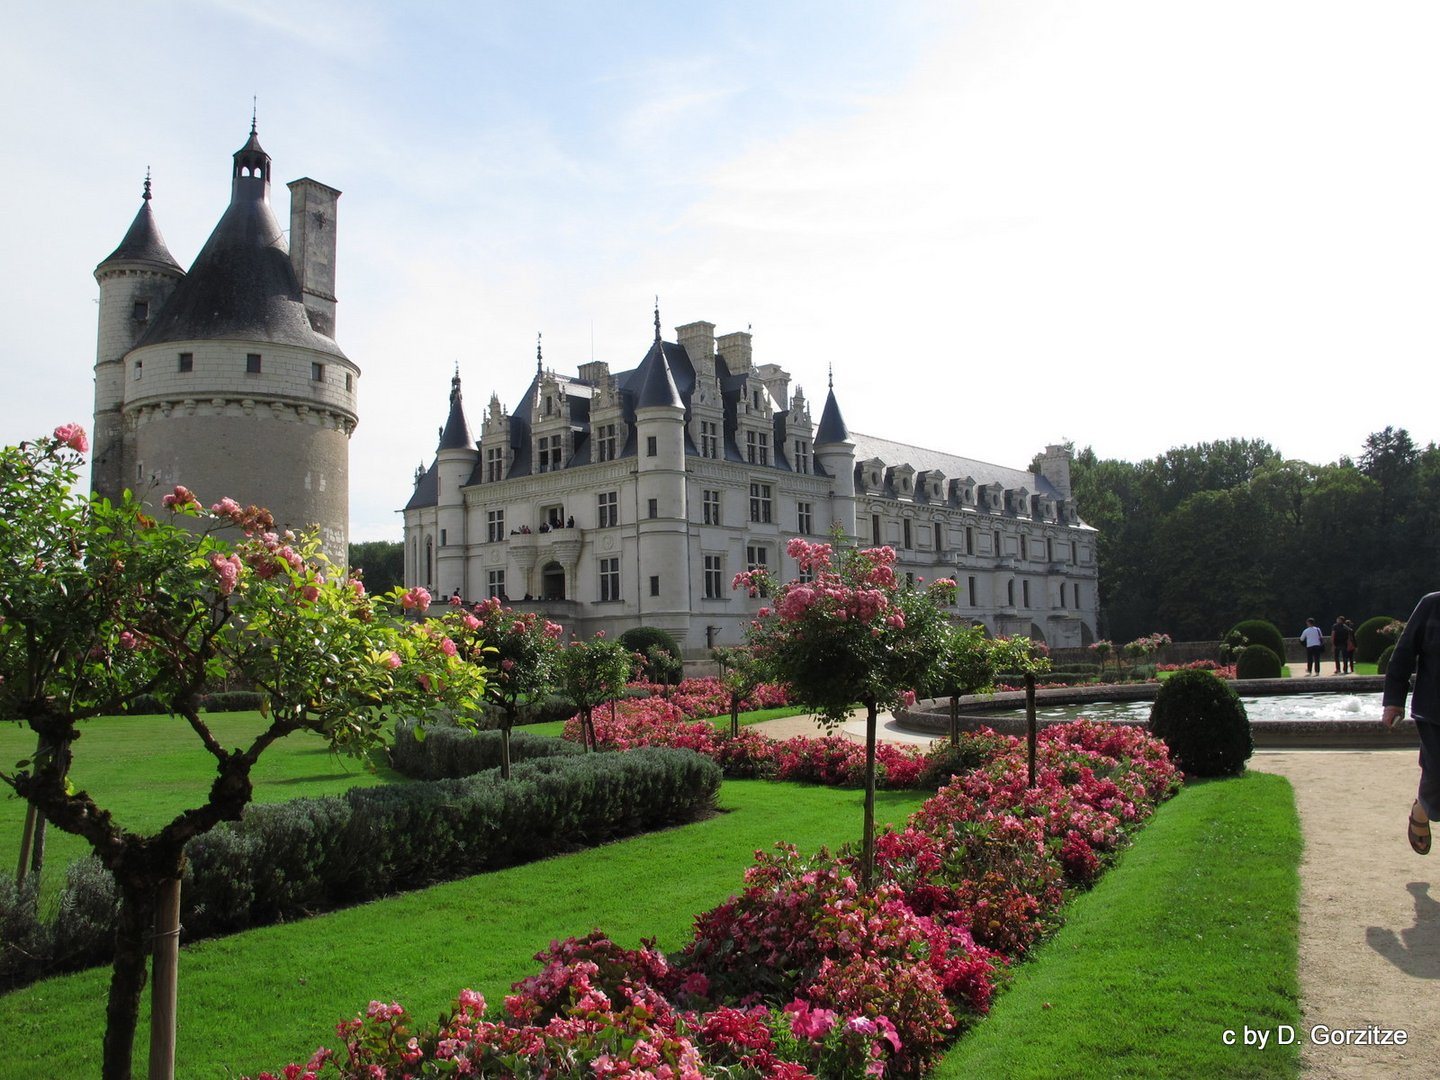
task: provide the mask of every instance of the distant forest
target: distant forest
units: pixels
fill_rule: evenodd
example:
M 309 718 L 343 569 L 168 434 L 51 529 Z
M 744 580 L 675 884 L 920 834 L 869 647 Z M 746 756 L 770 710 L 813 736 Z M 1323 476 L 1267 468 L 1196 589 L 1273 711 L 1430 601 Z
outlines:
M 1098 458 L 1090 448 L 1076 453 L 1072 469 L 1073 490 L 1082 519 L 1099 531 L 1100 636 L 1122 642 L 1159 630 L 1178 640 L 1213 640 L 1242 618 L 1263 617 L 1277 624 L 1286 636 L 1297 635 L 1309 617 L 1326 629 L 1338 614 L 1359 622 L 1374 615 L 1408 616 L 1421 594 L 1440 589 L 1440 450 L 1433 442 L 1420 449 L 1406 430 L 1388 427 L 1367 437 L 1358 458 L 1321 466 L 1284 458 L 1264 441 L 1232 440 L 1179 448 L 1140 463 Z

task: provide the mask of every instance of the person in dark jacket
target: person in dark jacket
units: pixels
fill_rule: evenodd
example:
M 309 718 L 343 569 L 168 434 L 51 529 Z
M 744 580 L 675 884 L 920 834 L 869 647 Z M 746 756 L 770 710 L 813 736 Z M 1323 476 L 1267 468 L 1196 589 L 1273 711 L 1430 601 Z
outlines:
M 1428 854 L 1431 847 L 1431 820 L 1440 809 L 1440 592 L 1431 592 L 1420 600 L 1397 641 L 1386 672 L 1383 697 L 1382 723 L 1389 729 L 1404 715 L 1407 693 L 1410 698 L 1410 714 L 1415 721 L 1421 742 L 1419 761 L 1421 773 L 1417 797 L 1410 811 L 1407 833 L 1410 846 L 1419 854 Z M 1413 691 L 1409 682 L 1414 673 Z
M 1336 620 L 1332 627 L 1331 638 L 1334 656 L 1334 670 L 1336 674 L 1345 674 L 1351 633 L 1348 623 L 1343 616 L 1337 616 Z

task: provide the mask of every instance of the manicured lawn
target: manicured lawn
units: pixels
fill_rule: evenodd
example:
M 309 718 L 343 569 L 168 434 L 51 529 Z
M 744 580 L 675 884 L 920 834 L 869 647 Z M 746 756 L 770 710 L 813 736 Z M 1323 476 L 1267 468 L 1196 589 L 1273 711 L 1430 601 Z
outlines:
M 807 852 L 858 838 L 862 796 L 858 791 L 755 781 L 727 781 L 721 790 L 721 814 L 697 824 L 448 884 L 288 925 L 271 927 L 185 948 L 181 961 L 177 1071 L 180 1076 L 215 1077 L 269 1069 L 306 1056 L 333 1035 L 335 1021 L 360 1012 L 371 998 L 397 999 L 423 1020 L 433 1018 L 464 987 L 480 990 L 498 1010 L 511 983 L 536 971 L 533 954 L 552 940 L 600 927 L 625 946 L 653 936 L 665 950 L 687 941 L 693 918 L 738 891 L 754 852 L 783 837 Z M 99 969 L 45 981 L 0 997 L 0 1029 L 6 1032 L 3 1073 L 7 1080 L 97 1075 L 108 972 Z M 876 818 L 899 823 L 928 796 L 922 792 L 879 792 Z M 146 1047 L 142 1034 L 136 1060 L 137 1075 L 143 1076 Z
M 75 761 L 71 776 L 76 787 L 90 792 L 101 807 L 111 810 L 122 825 L 140 832 L 153 832 L 186 808 L 202 804 L 214 775 L 213 760 L 185 721 L 169 716 L 104 717 L 86 723 L 75 745 Z M 405 780 L 387 767 L 371 772 L 358 760 L 332 754 L 318 736 L 298 732 L 266 749 L 253 772 L 254 802 L 279 802 L 299 797 L 337 794 L 354 787 Z M 46 868 L 42 904 L 57 895 L 67 864 L 91 850 L 82 839 L 54 828 L 46 830 Z M 14 872 L 26 806 L 20 799 L 0 797 L 0 870 Z M 244 746 L 265 723 L 257 712 L 204 714 L 222 746 Z M 17 723 L 0 724 L 0 760 L 10 766 L 34 753 L 34 735 Z
M 1068 906 L 1066 926 L 1017 971 L 1012 987 L 1000 996 L 991 1014 L 950 1052 L 934 1075 L 944 1079 L 967 1077 L 1043 1078 L 1296 1077 L 1299 1071 L 1298 1046 L 1260 1049 L 1224 1045 L 1223 1032 L 1244 1027 L 1272 1031 L 1284 1023 L 1299 1031 L 1297 956 L 1300 833 L 1289 782 L 1279 777 L 1252 773 L 1240 779 L 1191 785 L 1164 807 L 1097 887 Z

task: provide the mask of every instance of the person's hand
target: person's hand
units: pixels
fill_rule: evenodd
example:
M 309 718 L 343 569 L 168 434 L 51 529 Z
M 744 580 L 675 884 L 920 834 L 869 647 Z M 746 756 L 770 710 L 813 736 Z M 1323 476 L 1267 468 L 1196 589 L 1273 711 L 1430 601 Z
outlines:
M 1393 730 L 1395 722 L 1403 717 L 1404 711 L 1403 706 L 1384 706 L 1381 720 L 1384 727 L 1388 730 Z

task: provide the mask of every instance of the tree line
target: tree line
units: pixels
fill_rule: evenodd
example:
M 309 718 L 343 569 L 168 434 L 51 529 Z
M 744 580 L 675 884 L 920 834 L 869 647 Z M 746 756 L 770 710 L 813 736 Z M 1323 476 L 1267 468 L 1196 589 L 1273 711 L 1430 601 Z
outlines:
M 1421 594 L 1440 587 L 1440 448 L 1432 441 L 1421 449 L 1404 428 L 1387 427 L 1367 437 L 1359 455 L 1322 466 L 1284 457 L 1265 440 L 1232 439 L 1177 448 L 1139 463 L 1099 458 L 1089 446 L 1075 455 L 1071 476 L 1082 519 L 1097 529 L 1101 637 L 1124 640 L 1160 629 L 1178 640 L 1214 640 L 1242 618 L 1263 616 L 1293 635 L 1312 617 L 1324 628 L 1339 614 L 1357 622 L 1380 613 L 1405 618 Z

